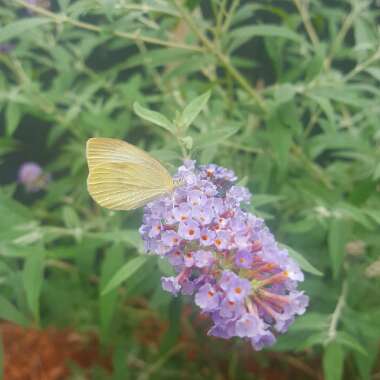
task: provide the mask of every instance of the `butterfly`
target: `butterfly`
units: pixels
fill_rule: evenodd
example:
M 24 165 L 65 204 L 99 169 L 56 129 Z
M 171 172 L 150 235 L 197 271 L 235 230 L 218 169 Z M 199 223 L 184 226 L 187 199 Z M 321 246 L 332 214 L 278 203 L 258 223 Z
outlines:
M 114 210 L 130 210 L 138 208 L 159 197 L 172 192 L 177 185 L 169 173 L 158 161 L 142 150 L 124 141 L 110 138 L 91 138 L 87 141 L 86 154 L 89 170 L 87 185 L 89 193 L 96 202 L 103 207 Z

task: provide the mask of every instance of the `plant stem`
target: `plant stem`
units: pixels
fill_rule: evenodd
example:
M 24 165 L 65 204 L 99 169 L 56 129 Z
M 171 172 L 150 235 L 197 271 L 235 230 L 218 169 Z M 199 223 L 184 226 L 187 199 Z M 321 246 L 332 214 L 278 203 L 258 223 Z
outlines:
M 356 4 L 354 3 L 352 11 L 348 15 L 343 22 L 342 26 L 338 33 L 336 38 L 333 42 L 331 47 L 330 52 L 326 58 L 324 64 L 326 70 L 330 68 L 334 55 L 337 49 L 343 42 L 349 30 L 354 22 L 357 15 L 361 12 L 363 5 L 359 2 Z
M 62 24 L 66 23 L 77 27 L 83 29 L 91 31 L 98 33 L 104 32 L 106 30 L 90 23 L 79 21 L 71 18 L 63 14 L 56 14 L 50 11 L 35 5 L 30 4 L 24 0 L 14 0 L 14 3 L 25 7 L 29 9 L 38 14 L 45 16 L 49 18 L 54 22 L 58 24 Z M 112 29 L 109 33 L 115 36 L 134 41 L 144 42 L 150 44 L 164 46 L 170 48 L 175 48 L 197 52 L 204 52 L 204 49 L 198 46 L 185 44 L 169 41 L 165 41 L 157 38 L 144 36 L 140 35 L 140 30 L 135 30 L 137 31 L 133 33 L 118 31 L 112 31 Z
M 146 13 L 150 12 L 154 12 L 171 15 L 172 16 L 179 17 L 178 13 L 171 9 L 165 9 L 157 7 L 151 6 L 145 3 L 139 4 L 130 4 L 123 1 L 124 2 L 121 1 L 119 5 L 117 5 L 119 9 L 132 10 L 140 11 Z
M 158 360 L 150 365 L 139 375 L 138 380 L 148 380 L 155 372 L 159 371 L 164 364 L 174 355 L 183 350 L 185 346 L 184 343 L 179 343 L 173 347 L 167 352 L 161 356 L 160 356 Z
M 266 111 L 266 105 L 264 101 L 260 95 L 249 83 L 235 67 L 231 63 L 229 57 L 224 54 L 205 34 L 201 31 L 199 26 L 196 24 L 191 16 L 188 12 L 182 5 L 179 0 L 173 0 L 176 6 L 183 18 L 190 28 L 195 34 L 206 49 L 218 59 L 221 64 L 227 71 L 238 83 L 253 99 L 262 111 Z
M 235 14 L 235 12 L 240 3 L 240 0 L 233 0 L 233 1 L 226 15 L 224 23 L 222 27 L 222 31 L 223 33 L 227 33 L 231 23 L 232 19 Z
M 347 281 L 344 281 L 342 286 L 342 290 L 340 295 L 335 309 L 331 317 L 331 320 L 328 332 L 328 336 L 326 341 L 325 343 L 327 344 L 335 340 L 337 333 L 337 326 L 342 313 L 342 311 L 346 303 L 346 299 L 348 291 L 348 286 Z
M 223 145 L 231 148 L 240 151 L 253 154 L 262 154 L 264 153 L 263 149 L 259 148 L 255 148 L 239 144 L 232 141 L 226 141 L 221 144 Z
M 317 34 L 310 20 L 310 18 L 305 0 L 293 0 L 294 3 L 298 10 L 300 14 L 306 30 L 311 41 L 315 47 L 319 46 L 320 42 Z
M 360 72 L 364 70 L 373 63 L 380 59 L 380 46 L 377 51 L 369 58 L 365 61 L 356 65 L 348 74 L 344 76 L 343 81 L 345 82 L 351 79 Z
M 304 168 L 309 169 L 311 174 L 322 183 L 329 189 L 333 189 L 333 186 L 330 179 L 319 165 L 312 161 L 307 157 L 303 151 L 300 146 L 294 144 L 291 150 L 291 154 L 295 157 L 297 161 L 304 165 Z

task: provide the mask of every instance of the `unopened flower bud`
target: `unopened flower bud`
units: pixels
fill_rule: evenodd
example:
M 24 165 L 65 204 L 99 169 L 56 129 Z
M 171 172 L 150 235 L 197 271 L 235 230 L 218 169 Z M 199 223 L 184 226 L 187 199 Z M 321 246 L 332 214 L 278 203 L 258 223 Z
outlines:
M 365 270 L 365 276 L 369 278 L 371 278 L 380 277 L 380 260 L 377 260 L 368 266 Z
M 346 244 L 345 249 L 346 253 L 352 256 L 360 256 L 364 254 L 365 253 L 366 245 L 364 241 L 360 240 L 354 240 L 356 241 L 351 241 Z

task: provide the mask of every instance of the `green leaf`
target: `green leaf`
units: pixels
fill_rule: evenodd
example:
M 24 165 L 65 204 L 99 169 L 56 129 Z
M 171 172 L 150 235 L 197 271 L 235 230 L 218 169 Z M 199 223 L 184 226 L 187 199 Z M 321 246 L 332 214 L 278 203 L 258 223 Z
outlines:
M 9 102 L 6 109 L 6 115 L 5 113 L 6 119 L 6 130 L 7 136 L 12 136 L 19 124 L 21 118 L 21 114 L 20 109 L 17 103 L 11 102 Z
M 179 122 L 181 127 L 185 129 L 187 129 L 206 105 L 210 97 L 211 93 L 211 91 L 207 91 L 207 92 L 196 98 L 187 105 L 183 111 L 180 117 Z
M 372 67 L 365 69 L 365 71 L 366 71 L 370 74 L 376 79 L 380 81 L 380 68 Z
M 279 243 L 280 246 L 288 250 L 289 256 L 295 260 L 299 265 L 301 269 L 309 273 L 319 276 L 323 276 L 323 273 L 321 272 L 316 268 L 308 261 L 304 258 L 305 257 L 292 248 L 282 243 Z
M 238 132 L 239 128 L 237 127 L 227 127 L 225 128 L 221 128 L 196 135 L 193 136 L 194 145 L 194 150 L 202 150 L 211 146 L 219 144 L 226 140 L 230 137 Z
M 329 226 L 328 237 L 328 247 L 333 274 L 335 279 L 339 276 L 343 262 L 344 256 L 344 248 L 346 240 L 347 224 L 344 220 L 340 219 L 332 219 Z
M 0 156 L 3 155 L 7 154 L 16 150 L 20 147 L 20 144 L 14 140 L 10 138 L 6 137 L 2 137 L 4 138 L 0 138 Z
M 124 230 L 119 230 L 107 232 L 101 233 L 103 232 L 95 233 L 86 233 L 85 236 L 91 238 L 95 240 L 101 240 L 110 241 L 114 243 L 126 243 L 132 246 L 138 250 L 136 251 L 143 252 L 143 246 L 141 238 L 139 232 L 134 229 L 126 229 Z
M 6 320 L 25 326 L 28 325 L 28 321 L 26 317 L 11 303 L 5 298 L 1 295 L 0 296 L 0 318 Z
M 304 43 L 306 42 L 301 35 L 296 33 L 287 27 L 283 26 L 275 25 L 261 25 L 245 26 L 235 29 L 231 31 L 229 36 L 232 41 L 229 51 L 233 51 L 240 46 L 254 37 L 276 37 L 288 39 L 300 43 Z
M 375 167 L 373 174 L 373 179 L 376 181 L 380 179 L 380 161 Z
M 323 358 L 323 365 L 325 380 L 340 380 L 342 377 L 343 371 L 344 357 L 344 353 L 341 346 L 337 342 L 332 342 L 326 347 Z
M 328 326 L 328 322 L 330 317 L 330 315 L 313 312 L 309 312 L 297 318 L 293 325 L 290 327 L 291 331 L 319 331 L 321 332 L 327 330 Z
M 350 335 L 347 333 L 343 331 L 342 331 L 337 334 L 336 341 L 342 345 L 354 350 L 361 354 L 366 356 L 367 354 L 366 350 L 364 348 L 359 342 Z
M 180 332 L 181 321 L 180 323 L 182 305 L 182 301 L 180 297 L 176 297 L 171 299 L 170 303 L 168 313 L 169 311 L 169 328 L 166 333 L 162 340 L 160 348 L 160 352 L 166 352 L 171 348 L 177 343 Z
M 132 259 L 117 271 L 101 292 L 102 296 L 106 294 L 118 286 L 129 278 L 143 266 L 148 260 L 148 256 L 139 256 Z
M 79 217 L 74 208 L 70 206 L 64 206 L 62 212 L 63 216 L 63 220 L 66 227 L 71 228 L 79 228 L 81 224 Z
M 356 365 L 359 371 L 362 380 L 369 380 L 373 379 L 371 375 L 374 366 L 378 358 L 379 353 L 379 349 L 378 340 L 375 334 L 372 340 L 366 340 L 366 347 L 368 351 L 368 355 L 364 355 L 357 352 L 353 352 Z
M 103 260 L 101 268 L 100 282 L 99 286 L 102 290 L 106 285 L 112 278 L 112 274 L 116 272 L 123 264 L 124 258 L 124 249 L 122 244 L 118 244 L 113 246 L 105 252 L 105 256 Z M 114 314 L 117 303 L 117 299 L 118 295 L 116 289 L 114 289 L 105 294 L 100 296 L 99 304 L 100 308 L 99 312 L 100 314 L 100 322 L 103 338 L 107 337 L 109 328 Z
M 254 208 L 273 203 L 277 203 L 277 204 L 283 200 L 284 200 L 284 196 L 268 194 L 255 194 L 252 196 L 252 200 L 251 204 L 255 207 Z
M 39 318 L 39 299 L 43 281 L 44 263 L 44 259 L 45 253 L 41 249 L 40 251 L 34 252 L 28 257 L 27 257 L 25 261 L 22 275 L 24 288 L 28 305 L 34 317 L 38 322 Z
M 166 276 L 171 276 L 175 275 L 175 272 L 172 266 L 168 261 L 168 260 L 161 258 L 160 257 L 157 261 L 157 265 L 161 273 L 165 275 Z
M 51 19 L 45 18 L 31 17 L 33 18 L 24 18 L 16 21 L 5 26 L 0 29 L 0 43 L 1 43 L 15 37 L 17 37 L 32 29 L 42 25 L 47 24 L 51 22 Z
M 140 105 L 140 104 L 136 102 L 133 104 L 133 108 L 136 114 L 143 119 L 161 127 L 170 132 L 173 133 L 174 129 L 173 125 L 165 116 L 158 112 L 150 110 Z
M 284 83 L 286 84 L 281 84 L 276 87 L 274 95 L 274 99 L 277 105 L 278 104 L 286 103 L 293 99 L 296 94 L 296 88 L 295 86 L 288 83 Z

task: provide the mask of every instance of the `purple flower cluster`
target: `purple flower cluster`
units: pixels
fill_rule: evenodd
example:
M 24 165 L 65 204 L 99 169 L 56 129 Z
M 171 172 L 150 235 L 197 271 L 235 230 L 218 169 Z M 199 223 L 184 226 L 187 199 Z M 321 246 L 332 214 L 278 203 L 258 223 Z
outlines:
M 196 167 L 194 161 L 187 161 L 179 169 L 174 178 L 179 184 L 173 193 L 150 203 L 145 207 L 143 224 L 140 230 L 147 251 L 166 258 L 173 267 L 177 275 L 162 278 L 162 288 L 175 295 L 179 293 L 190 295 L 194 294 L 195 304 L 212 319 L 213 325 L 207 334 L 227 339 L 235 336 L 249 339 L 254 349 L 259 350 L 274 343 L 276 334 L 285 332 L 296 316 L 304 313 L 308 303 L 308 297 L 297 289 L 297 282 L 303 281 L 303 274 L 298 266 L 288 255 L 287 251 L 279 248 L 272 234 L 261 219 L 241 209 L 241 203 L 250 203 L 250 193 L 246 188 L 234 185 L 236 178 L 232 171 L 212 164 Z

